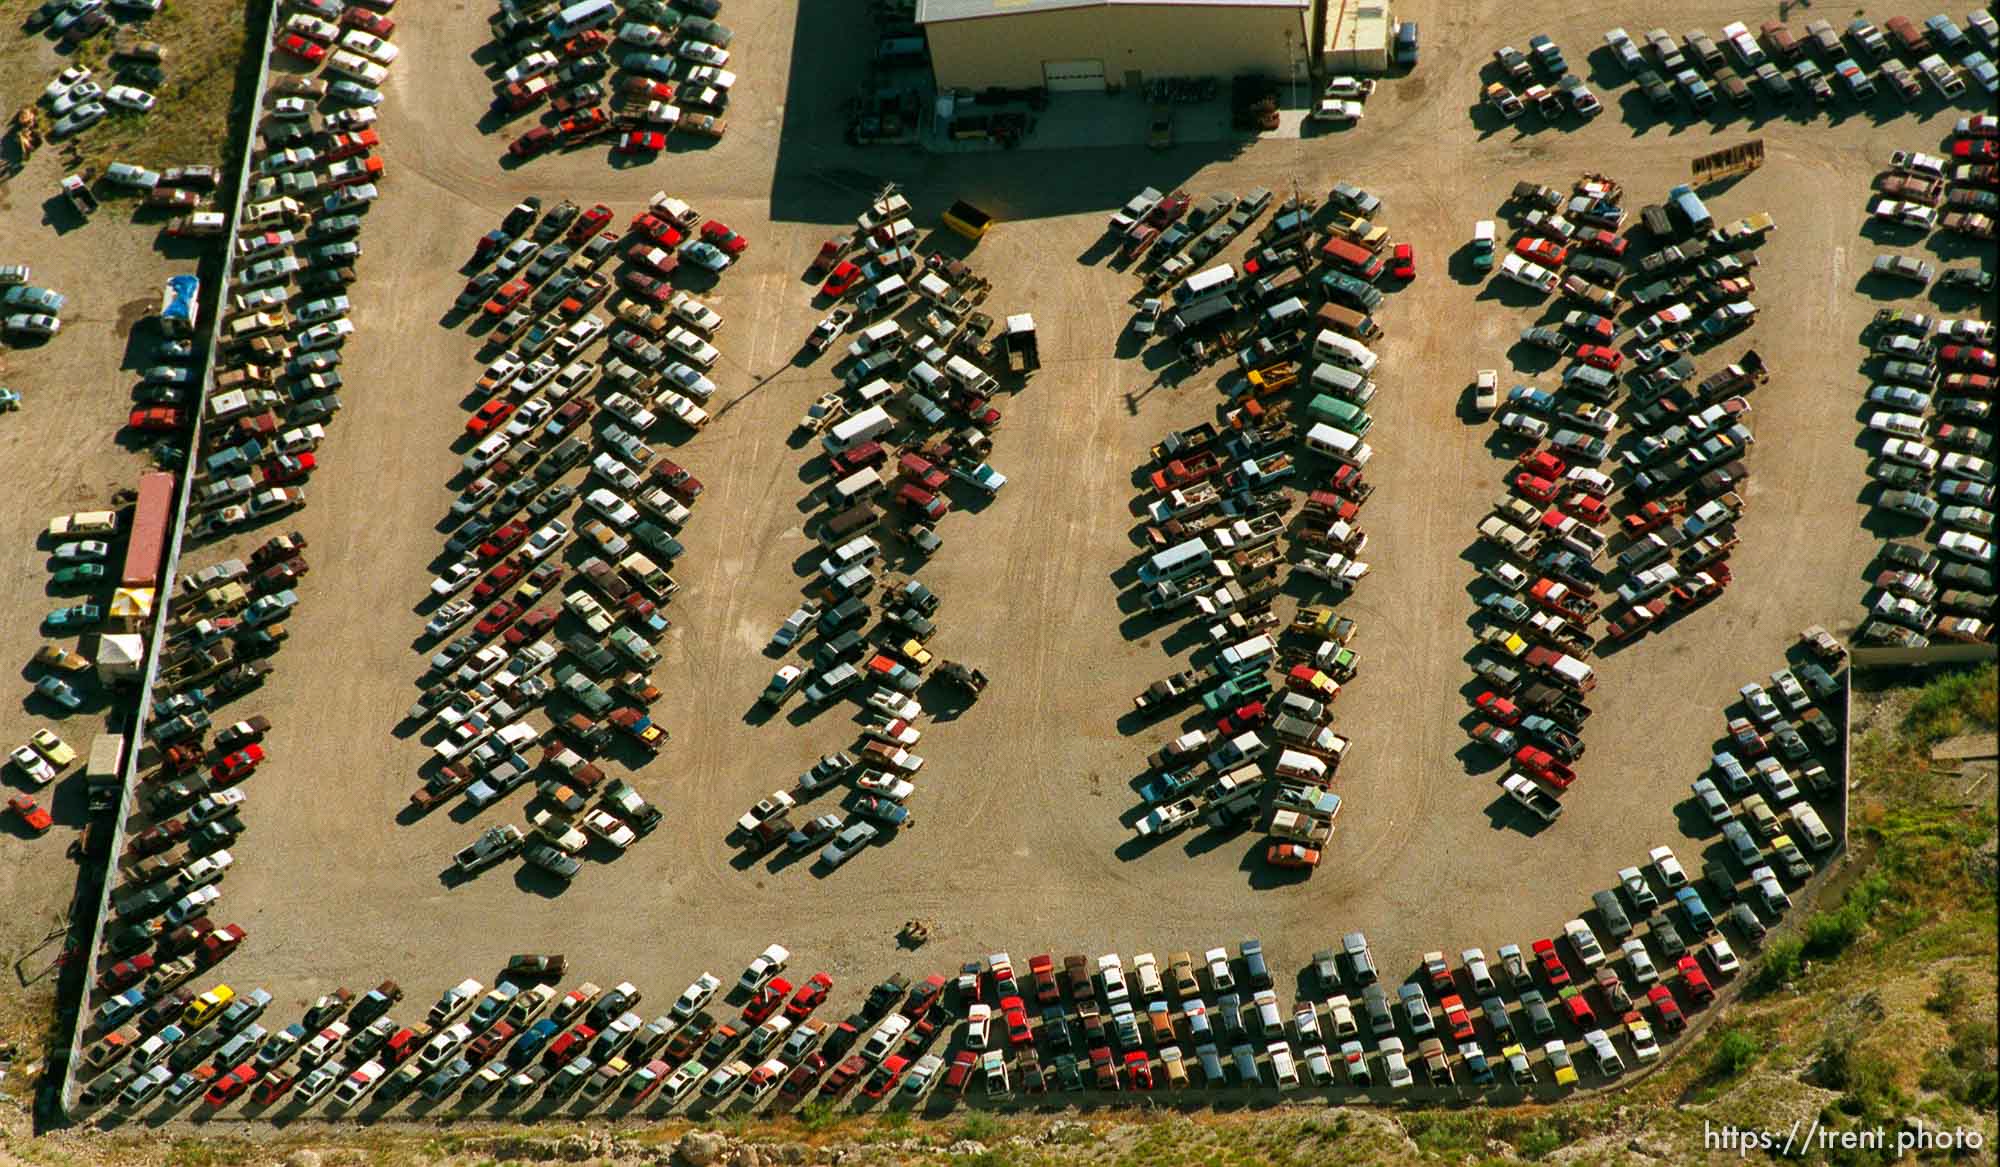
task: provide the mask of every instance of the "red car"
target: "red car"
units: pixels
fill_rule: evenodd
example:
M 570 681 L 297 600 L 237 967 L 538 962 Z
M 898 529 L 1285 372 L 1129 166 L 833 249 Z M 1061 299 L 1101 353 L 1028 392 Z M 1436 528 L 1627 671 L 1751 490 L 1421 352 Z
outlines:
M 1575 237 L 1575 241 L 1584 248 L 1594 252 L 1616 258 L 1622 257 L 1627 247 L 1627 240 L 1601 228 L 1582 228 Z
M 1961 139 L 1952 144 L 1951 151 L 1954 158 L 1976 161 L 1992 161 L 2000 158 L 2000 143 L 1992 140 L 1981 140 Z
M 781 1008 L 792 990 L 791 982 L 782 977 L 775 977 L 749 1000 L 744 1007 L 741 1017 L 746 1027 L 760 1024 Z
M 1574 333 L 1586 339 L 1601 343 L 1610 343 L 1615 337 L 1618 330 L 1616 324 L 1605 316 L 1591 314 L 1579 314 L 1579 318 L 1573 324 L 1566 320 L 1565 325 Z
M 1532 946 L 1532 951 L 1542 970 L 1550 988 L 1558 990 L 1570 983 L 1571 978 L 1557 951 L 1553 940 L 1545 938 L 1536 940 Z
M 681 231 L 673 223 L 650 212 L 644 212 L 634 218 L 629 227 L 629 232 L 643 235 L 661 247 L 672 248 L 678 245 L 683 237 Z
M 636 243 L 626 250 L 624 257 L 627 262 L 650 269 L 661 275 L 670 274 L 678 265 L 678 254 L 663 247 L 645 245 L 644 243 Z
M 475 586 L 472 594 L 477 601 L 484 602 L 500 594 L 523 574 L 524 568 L 519 559 L 510 559 L 493 568 L 490 573 Z
M 590 1041 L 596 1037 L 597 1030 L 587 1024 L 580 1023 L 553 1040 L 543 1053 L 543 1062 L 551 1070 L 559 1069 L 571 1061 L 582 1052 Z
M 701 238 L 733 256 L 741 255 L 748 248 L 748 239 L 735 232 L 720 220 L 710 219 L 702 224 L 700 231 Z
M 480 559 L 490 562 L 498 560 L 527 538 L 532 529 L 525 520 L 516 520 L 499 529 L 477 548 L 477 554 Z
M 1397 243 L 1393 250 L 1392 257 L 1391 274 L 1396 278 L 1404 280 L 1414 279 L 1416 272 L 1416 265 L 1413 245 L 1408 243 Z
M 1663 984 L 1657 984 L 1648 989 L 1647 1000 L 1654 1008 L 1663 1029 L 1670 1033 L 1678 1032 L 1685 1028 L 1686 1023 L 1681 1009 L 1668 987 Z
M 1510 699 L 1491 691 L 1484 691 L 1475 700 L 1475 706 L 1481 714 L 1499 724 L 1509 726 L 1516 724 L 1523 715 L 1523 711 Z
M 257 1068 L 251 1063 L 245 1062 L 230 1070 L 215 1082 L 204 1095 L 204 1103 L 210 1110 L 218 1110 L 242 1094 L 259 1075 Z
M 653 466 L 649 477 L 680 501 L 691 506 L 705 490 L 704 484 L 687 470 L 671 460 L 662 458 Z
M 1153 1090 L 1154 1082 L 1149 1055 L 1144 1050 L 1134 1050 L 1127 1053 L 1124 1058 L 1124 1071 L 1128 1088 L 1138 1090 Z
M 1561 495 L 1563 489 L 1560 481 L 1542 477 L 1529 471 L 1523 471 L 1516 474 L 1513 479 L 1513 484 L 1516 490 L 1526 497 L 1538 503 L 1547 503 L 1552 502 Z
M 1561 789 L 1567 789 L 1577 779 L 1573 768 L 1539 747 L 1523 745 L 1516 750 L 1513 757 L 1514 763 L 1525 771 Z
M 631 295 L 657 305 L 666 303 L 671 297 L 674 290 L 672 286 L 659 278 L 631 269 L 627 269 L 619 273 L 618 282 Z
M 162 432 L 176 430 L 182 427 L 182 414 L 178 408 L 166 406 L 156 406 L 132 410 L 127 418 L 130 428 L 144 432 Z
M 254 1103 L 261 1106 L 267 1106 L 275 1102 L 291 1089 L 297 1079 L 294 1075 L 279 1073 L 264 1079 L 259 1083 L 252 1096 Z
M 801 985 L 784 1008 L 785 1015 L 795 1021 L 803 1020 L 826 1000 L 833 983 L 832 978 L 824 972 L 816 972 Z
M 252 744 L 225 757 L 211 768 L 211 779 L 215 784 L 226 785 L 240 781 L 252 774 L 266 757 L 261 745 Z
M 1677 962 L 1677 967 L 1681 975 L 1681 983 L 1684 989 L 1693 999 L 1697 1006 L 1704 1005 L 1714 998 L 1715 991 L 1696 958 L 1691 955 L 1683 955 Z
M 512 310 L 530 293 L 531 286 L 525 279 L 515 278 L 502 285 L 483 307 L 484 313 L 491 316 L 501 316 Z
M 1474 1025 L 1461 997 L 1456 994 L 1442 996 L 1440 1005 L 1445 1015 L 1447 1024 L 1455 1041 L 1462 1042 L 1474 1040 Z
M 465 424 L 465 430 L 469 435 L 484 436 L 504 424 L 517 408 L 513 403 L 502 399 L 496 399 L 485 402 Z
M 359 7 L 351 7 L 341 14 L 340 22 L 342 26 L 359 29 L 368 34 L 386 39 L 392 35 L 396 26 L 394 20 L 382 14 Z
M 332 139 L 323 160 L 338 160 L 366 153 L 379 145 L 379 134 L 372 128 L 365 128 L 356 132 L 337 134 Z
M 600 29 L 589 29 L 563 41 L 559 47 L 561 55 L 566 59 L 572 59 L 601 51 L 611 44 L 610 36 Z
M 1621 521 L 1621 530 L 1628 536 L 1636 538 L 1659 528 L 1684 512 L 1684 506 L 1678 503 L 1664 505 L 1656 501 L 1648 501 L 1637 511 L 1624 517 Z
M 1564 500 L 1559 504 L 1564 511 L 1594 526 L 1602 524 L 1610 515 L 1609 505 L 1605 500 L 1594 495 L 1578 493 Z
M 869 1079 L 863 1091 L 867 1097 L 879 1099 L 884 1097 L 896 1088 L 909 1064 L 909 1059 L 899 1055 L 891 1055 L 885 1059 Z
M 1572 1023 L 1582 1030 L 1588 1030 L 1596 1027 L 1596 1017 L 1588 999 L 1580 987 L 1572 985 L 1562 990 L 1560 997 L 1567 1010 Z
M 1517 465 L 1538 476 L 1548 479 L 1557 480 L 1562 479 L 1567 470 L 1566 464 L 1553 453 L 1546 451 L 1531 451 L 1517 457 Z
M 519 159 L 532 158 L 557 146 L 561 140 L 554 129 L 538 125 L 529 129 L 520 137 L 508 144 L 507 153 L 512 157 Z
M 1030 958 L 1029 967 L 1038 1003 L 1046 1004 L 1059 1002 L 1060 998 L 1060 988 L 1054 974 L 1052 956 L 1048 954 L 1041 954 Z
M 1224 735 L 1233 736 L 1255 726 L 1263 724 L 1267 719 L 1267 709 L 1262 701 L 1244 703 L 1218 722 L 1218 732 Z
M 1570 250 L 1550 240 L 1538 237 L 1524 237 L 1515 242 L 1515 253 L 1548 267 L 1553 268 L 1565 262 Z
M 955 1056 L 945 1078 L 944 1085 L 962 1096 L 965 1092 L 975 1074 L 979 1056 L 972 1050 L 960 1050 Z
M 842 297 L 858 283 L 862 276 L 862 269 L 851 261 L 842 260 L 834 267 L 822 285 L 822 294 L 834 297 Z
M 555 624 L 560 610 L 552 605 L 530 611 L 518 619 L 513 626 L 506 629 L 504 637 L 505 643 L 511 647 L 520 647 L 537 639 Z
M 900 1011 L 915 1023 L 913 1028 L 919 1040 L 926 1038 L 942 1023 L 948 1023 L 952 1018 L 942 1010 L 933 1009 L 940 997 L 946 984 L 946 978 L 938 974 L 932 974 L 911 990 Z
M 779 1090 L 781 1096 L 785 1099 L 795 1101 L 808 1093 L 825 1072 L 827 1065 L 824 1055 L 816 1052 L 807 1057 L 787 1075 Z
M 671 83 L 635 75 L 626 78 L 620 85 L 620 91 L 629 104 L 642 104 L 652 101 L 672 103 L 676 89 Z
M 594 137 L 610 127 L 610 115 L 602 108 L 593 107 L 571 113 L 560 120 L 557 131 L 566 142 L 576 143 Z
M 1620 351 L 1606 346 L 1586 344 L 1578 347 L 1575 352 L 1575 356 L 1586 364 L 1607 371 L 1616 372 L 1622 364 L 1625 355 Z
M 1996 356 L 1993 351 L 1975 346 L 1946 345 L 1939 348 L 1938 359 L 1940 364 L 1953 367 L 1971 369 L 1991 374 L 1996 369 Z
M 264 465 L 262 471 L 264 484 L 271 485 L 290 483 L 309 476 L 316 467 L 316 455 L 310 451 L 296 455 L 283 455 Z
M 598 203 L 586 210 L 566 233 L 566 241 L 573 244 L 597 233 L 609 224 L 613 217 L 611 210 L 604 204 Z
M 53 825 L 53 818 L 47 810 L 41 807 L 33 797 L 24 794 L 10 797 L 7 808 L 22 820 L 28 830 L 37 835 L 46 833 Z
M 623 153 L 656 153 L 664 150 L 666 142 L 665 134 L 655 131 L 629 131 L 619 140 L 618 149 Z
M 1008 996 L 1001 999 L 999 1003 L 1007 1028 L 1010 1044 L 1017 1046 L 1033 1044 L 1034 1039 L 1033 1032 L 1030 1026 L 1023 999 L 1018 996 Z
M 118 962 L 97 977 L 96 986 L 100 992 L 115 993 L 144 979 L 156 967 L 157 959 L 152 953 L 143 953 L 129 959 Z
M 842 1060 L 828 1077 L 822 1089 L 822 1095 L 830 1098 L 842 1096 L 850 1089 L 865 1070 L 867 1063 L 860 1054 L 853 1054 Z
M 279 50 L 306 62 L 315 65 L 324 60 L 328 52 L 324 45 L 293 32 L 281 38 L 277 46 Z
M 512 600 L 503 600 L 492 608 L 475 626 L 476 634 L 481 637 L 490 637 L 498 633 L 514 622 L 522 612 L 524 606 Z

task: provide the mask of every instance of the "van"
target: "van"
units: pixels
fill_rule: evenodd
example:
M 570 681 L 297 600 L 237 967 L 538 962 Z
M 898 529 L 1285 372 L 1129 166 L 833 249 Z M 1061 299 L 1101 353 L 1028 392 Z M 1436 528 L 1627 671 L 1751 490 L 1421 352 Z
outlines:
M 831 547 L 855 533 L 876 524 L 880 516 L 874 505 L 864 501 L 846 507 L 825 520 L 820 526 L 817 538 L 823 547 Z
M 944 374 L 934 365 L 926 360 L 920 360 L 906 373 L 905 382 L 908 387 L 919 393 L 935 397 L 943 395 L 948 388 Z
M 1163 333 L 1170 337 L 1190 332 L 1203 325 L 1231 315 L 1236 311 L 1236 303 L 1229 296 L 1218 295 L 1206 298 L 1183 307 L 1168 317 Z
M 1327 763 L 1323 760 L 1302 752 L 1290 749 L 1282 749 L 1279 754 L 1274 770 L 1279 776 L 1306 781 L 1322 786 L 1328 779 Z
M 1237 284 L 1237 274 L 1232 265 L 1222 264 L 1190 276 L 1174 289 L 1172 295 L 1177 304 L 1192 304 L 1212 296 L 1222 295 L 1234 290 Z
M 1617 374 L 1588 365 L 1577 363 L 1570 366 L 1565 370 L 1562 383 L 1565 389 L 1570 389 L 1597 402 L 1608 402 L 1616 394 Z
M 1329 303 L 1321 305 L 1313 318 L 1321 326 L 1364 341 L 1381 336 L 1383 331 L 1369 315 L 1338 304 Z
M 863 407 L 867 407 L 879 405 L 895 395 L 898 390 L 888 381 L 879 377 L 869 381 L 855 390 L 854 395 Z
M 847 507 L 871 498 L 880 493 L 885 484 L 877 470 L 871 467 L 861 469 L 834 483 L 830 500 L 834 506 Z
M 1305 238 L 1311 230 L 1314 211 L 1311 207 L 1288 203 L 1274 218 L 1267 228 L 1262 241 L 1266 246 L 1277 249 L 1299 242 Z
M 975 395 L 984 397 L 991 396 L 997 389 L 997 383 L 993 377 L 963 357 L 954 355 L 945 362 L 944 373 L 962 389 Z
M 1372 426 L 1372 417 L 1354 403 L 1321 393 L 1308 403 L 1307 413 L 1315 420 L 1326 423 L 1359 437 L 1364 436 Z
M 108 534 L 116 531 L 118 524 L 117 513 L 112 511 L 86 511 L 52 519 L 47 528 L 48 538 L 60 540 Z
M 1669 192 L 1669 213 L 1688 233 L 1695 234 L 1705 232 L 1714 226 L 1712 215 L 1690 185 L 1683 184 L 1673 187 Z
M 949 309 L 954 306 L 957 299 L 950 284 L 941 278 L 934 272 L 926 272 L 919 277 L 916 288 L 918 294 L 935 305 Z
M 1382 302 L 1382 292 L 1366 281 L 1348 273 L 1337 271 L 1322 271 L 1317 279 L 1322 295 L 1330 300 L 1337 301 L 1365 312 L 1374 310 Z
M 1221 667 L 1227 672 L 1233 674 L 1266 667 L 1276 656 L 1276 643 L 1269 634 L 1262 634 L 1225 648 L 1220 655 Z
M 1221 776 L 1207 792 L 1204 813 L 1211 824 L 1220 826 L 1239 816 L 1255 811 L 1259 806 L 1265 779 L 1258 767 L 1252 764 L 1239 767 Z
M 858 306 L 865 314 L 890 309 L 909 296 L 910 289 L 906 280 L 899 274 L 892 274 L 879 281 L 863 292 L 858 301 Z
M 905 339 L 902 327 L 894 319 L 877 322 L 863 329 L 848 347 L 848 351 L 851 356 L 858 358 L 880 349 L 895 347 L 899 348 Z
M 1302 328 L 1308 318 L 1308 310 L 1303 300 L 1295 296 L 1283 300 L 1264 311 L 1263 329 L 1268 334 L 1277 334 Z
M 1314 425 L 1307 433 L 1305 439 L 1308 448 L 1315 452 L 1353 466 L 1359 469 L 1364 467 L 1373 454 L 1373 449 L 1357 436 L 1322 423 Z
M 1329 330 L 1322 330 L 1317 335 L 1312 346 L 1312 355 L 1315 360 L 1332 362 L 1355 370 L 1363 374 L 1371 374 L 1378 361 L 1377 354 L 1358 341 Z
M 1170 549 L 1154 554 L 1139 568 L 1138 577 L 1141 583 L 1148 586 L 1158 583 L 1176 581 L 1194 574 L 1213 562 L 1213 551 L 1200 538 L 1188 540 Z
M 868 440 L 878 437 L 893 427 L 893 418 L 878 404 L 852 414 L 834 425 L 820 441 L 827 454 L 835 454 Z
M 1320 255 L 1338 269 L 1371 281 L 1379 277 L 1385 269 L 1385 261 L 1377 254 L 1360 245 L 1334 236 L 1326 240 L 1319 249 Z
M 1564 653 L 1545 670 L 1561 685 L 1577 693 L 1587 693 L 1595 688 L 1594 672 L 1589 665 Z
M 614 0 L 579 0 L 562 8 L 546 27 L 552 39 L 560 41 L 585 30 L 599 28 L 611 22 L 618 14 L 618 7 Z
M 1331 364 L 1319 364 L 1312 369 L 1308 387 L 1323 395 L 1328 394 L 1364 406 L 1375 395 L 1376 387 L 1374 382 L 1349 369 Z

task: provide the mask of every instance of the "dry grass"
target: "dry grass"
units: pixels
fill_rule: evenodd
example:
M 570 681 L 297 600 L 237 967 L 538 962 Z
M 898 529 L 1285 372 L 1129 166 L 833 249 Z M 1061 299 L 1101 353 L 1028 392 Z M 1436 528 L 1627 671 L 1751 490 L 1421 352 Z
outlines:
M 151 113 L 142 115 L 118 111 L 69 142 L 56 144 L 67 163 L 100 169 L 113 160 L 154 167 L 224 163 L 239 89 L 247 113 L 247 79 L 238 78 L 251 30 L 246 9 L 257 7 L 240 0 L 165 0 L 159 13 L 144 21 L 121 21 L 84 43 L 68 58 L 109 75 L 112 51 L 123 41 L 150 40 L 166 45 L 165 81 L 154 91 L 159 103 Z M 15 30 L 39 0 L 0 0 L 0 26 Z M 49 41 L 18 34 L 10 39 L 37 52 Z M 263 35 L 262 16 L 257 16 L 255 35 Z

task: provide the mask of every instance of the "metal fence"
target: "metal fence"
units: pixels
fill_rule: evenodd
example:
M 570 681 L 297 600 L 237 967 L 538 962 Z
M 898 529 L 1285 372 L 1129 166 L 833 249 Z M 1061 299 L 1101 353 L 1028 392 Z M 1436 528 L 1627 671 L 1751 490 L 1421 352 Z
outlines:
M 144 737 L 171 610 L 171 598 L 178 572 L 202 435 L 202 425 L 208 393 L 213 389 L 224 305 L 235 262 L 235 249 L 230 244 L 240 228 L 251 172 L 252 147 L 270 71 L 273 41 L 269 34 L 275 0 L 252 0 L 245 19 L 246 35 L 256 34 L 260 43 L 256 80 L 251 94 L 252 112 L 246 121 L 221 269 L 208 297 L 212 308 L 200 383 L 202 391 L 193 407 L 188 438 L 189 460 L 182 473 L 170 526 L 172 533 L 161 570 L 138 702 L 130 726 L 114 828 L 108 845 L 86 960 L 93 963 L 102 946 L 119 865 L 133 811 Z M 93 979 L 87 968 L 81 982 L 65 1064 L 59 1104 L 64 1118 L 71 1118 L 81 1087 L 78 1075 L 89 1016 L 88 1009 Z

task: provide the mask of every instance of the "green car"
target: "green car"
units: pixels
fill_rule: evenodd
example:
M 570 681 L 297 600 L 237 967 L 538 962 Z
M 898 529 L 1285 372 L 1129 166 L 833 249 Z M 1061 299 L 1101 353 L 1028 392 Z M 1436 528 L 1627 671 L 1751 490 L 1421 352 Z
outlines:
M 92 563 L 72 566 L 58 570 L 52 578 L 52 583 L 59 587 L 71 586 L 103 580 L 107 575 L 107 568 L 101 564 Z
M 68 630 L 85 628 L 101 622 L 105 614 L 102 606 L 92 603 L 80 603 L 50 612 L 45 621 L 45 627 L 54 630 Z

